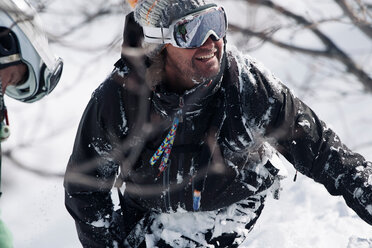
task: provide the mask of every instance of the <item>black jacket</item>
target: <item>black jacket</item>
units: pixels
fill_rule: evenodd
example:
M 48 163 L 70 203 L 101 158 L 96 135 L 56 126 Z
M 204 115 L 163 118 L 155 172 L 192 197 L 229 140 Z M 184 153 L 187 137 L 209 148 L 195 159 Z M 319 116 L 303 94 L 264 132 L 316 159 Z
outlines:
M 158 128 L 148 133 L 148 126 L 138 126 L 135 121 L 139 114 L 138 100 L 129 86 L 131 72 L 122 60 L 113 73 L 94 93 L 84 113 L 78 130 L 74 147 L 65 175 L 66 207 L 75 220 L 80 240 L 84 247 L 114 247 L 115 243 L 123 245 L 133 229 L 150 212 L 166 212 L 179 206 L 188 211 L 193 211 L 193 189 L 200 189 L 202 193 L 200 211 L 211 211 L 221 209 L 251 197 L 258 196 L 259 206 L 254 209 L 256 217 L 245 225 L 249 230 L 261 212 L 267 191 L 277 179 L 278 169 L 270 163 L 269 158 L 278 150 L 298 171 L 324 185 L 330 194 L 343 196 L 347 204 L 367 223 L 372 224 L 372 186 L 370 180 L 372 173 L 372 165 L 360 155 L 352 152 L 341 142 L 337 135 L 322 122 L 309 107 L 297 98 L 276 78 L 251 58 L 228 50 L 222 78 L 208 86 L 202 85 L 180 97 L 164 90 L 161 86 L 152 91 L 146 101 L 149 110 L 144 119 Z M 158 164 L 151 166 L 149 160 L 169 132 L 171 122 L 181 108 L 182 116 L 170 156 L 171 163 L 164 172 L 159 175 Z M 121 199 L 121 209 L 114 211 L 111 196 L 111 191 L 120 165 L 122 178 L 126 187 L 124 195 Z M 144 137 L 137 134 L 150 133 Z M 138 135 L 130 136 L 132 131 Z M 134 163 L 128 165 L 130 158 Z M 134 159 L 129 157 L 137 153 Z M 128 242 L 132 245 L 138 241 Z

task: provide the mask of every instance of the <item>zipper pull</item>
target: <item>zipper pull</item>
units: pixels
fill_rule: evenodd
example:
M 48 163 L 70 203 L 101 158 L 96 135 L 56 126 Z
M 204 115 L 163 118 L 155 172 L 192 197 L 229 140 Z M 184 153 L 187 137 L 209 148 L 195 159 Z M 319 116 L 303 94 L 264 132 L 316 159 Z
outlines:
M 201 192 L 197 190 L 194 190 L 193 195 L 193 207 L 194 211 L 198 211 L 200 207 L 201 196 Z

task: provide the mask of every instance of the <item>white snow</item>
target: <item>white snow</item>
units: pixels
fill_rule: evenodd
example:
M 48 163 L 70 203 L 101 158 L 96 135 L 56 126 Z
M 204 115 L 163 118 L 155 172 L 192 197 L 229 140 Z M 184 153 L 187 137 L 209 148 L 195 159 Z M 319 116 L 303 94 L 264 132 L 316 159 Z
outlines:
M 372 241 L 371 237 L 370 239 L 359 238 L 356 236 L 352 236 L 350 239 L 349 243 L 347 247 L 348 248 L 372 248 Z
M 215 211 L 199 212 L 187 212 L 181 208 L 174 212 L 161 214 L 156 217 L 151 227 L 152 234 L 146 236 L 146 240 L 150 242 L 150 244 L 154 244 L 160 237 L 173 247 L 185 247 L 187 246 L 180 245 L 180 242 L 185 242 L 180 239 L 182 235 L 188 238 L 196 241 L 202 244 L 206 247 L 209 247 L 205 241 L 204 234 L 205 230 L 212 229 L 212 238 L 217 237 L 223 233 L 230 233 L 234 231 L 238 232 L 241 236 L 245 236 L 249 233 L 244 227 L 245 224 L 255 217 L 254 213 L 248 209 L 242 207 L 238 204 L 234 204 L 222 212 Z M 189 243 L 187 247 L 191 246 Z M 244 204 L 246 201 L 242 201 Z
M 180 172 L 179 174 L 178 172 L 177 177 L 177 184 L 181 184 L 183 182 L 183 178 Z
M 109 221 L 104 219 L 100 219 L 100 220 L 89 223 L 91 225 L 98 228 L 103 227 L 108 228 L 110 225 Z
M 311 125 L 309 121 L 304 119 L 305 120 L 301 120 L 300 122 L 297 123 L 301 126 L 311 128 Z

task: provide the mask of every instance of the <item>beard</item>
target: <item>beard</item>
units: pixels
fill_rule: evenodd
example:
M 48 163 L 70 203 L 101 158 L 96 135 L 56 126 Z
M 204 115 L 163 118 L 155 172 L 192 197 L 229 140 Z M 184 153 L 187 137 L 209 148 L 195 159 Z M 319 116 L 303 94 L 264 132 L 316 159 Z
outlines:
M 192 75 L 193 76 L 191 78 L 195 85 L 203 84 L 201 83 L 212 81 L 210 80 L 215 80 L 216 78 L 220 73 L 223 68 L 222 67 L 222 62 L 224 54 L 224 50 L 223 49 L 220 51 L 218 51 L 217 56 L 218 63 L 217 67 L 207 70 L 201 70 L 194 61 L 192 63 L 193 73 L 188 75 Z

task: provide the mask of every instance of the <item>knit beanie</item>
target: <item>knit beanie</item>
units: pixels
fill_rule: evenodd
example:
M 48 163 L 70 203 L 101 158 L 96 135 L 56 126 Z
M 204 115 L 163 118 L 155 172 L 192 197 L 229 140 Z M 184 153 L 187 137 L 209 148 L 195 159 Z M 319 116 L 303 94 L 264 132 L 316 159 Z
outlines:
M 168 27 L 173 21 L 185 16 L 190 13 L 194 12 L 196 10 L 200 9 L 204 6 L 212 3 L 211 0 L 128 0 L 134 8 L 134 15 L 135 19 L 141 26 L 164 27 Z

